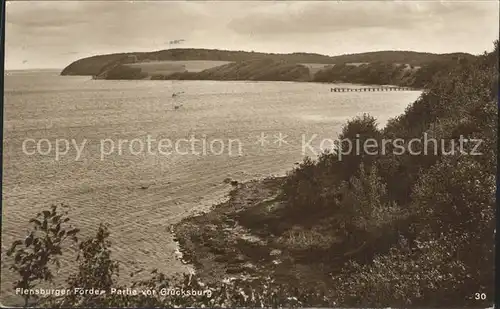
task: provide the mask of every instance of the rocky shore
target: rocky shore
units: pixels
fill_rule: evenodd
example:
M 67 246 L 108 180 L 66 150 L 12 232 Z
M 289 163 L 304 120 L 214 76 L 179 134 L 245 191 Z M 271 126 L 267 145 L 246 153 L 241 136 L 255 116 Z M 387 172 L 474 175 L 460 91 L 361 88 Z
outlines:
M 274 177 L 261 180 L 255 180 L 235 185 L 227 202 L 217 205 L 209 212 L 184 219 L 174 227 L 174 232 L 179 243 L 183 261 L 194 266 L 198 275 L 206 282 L 214 282 L 235 278 L 262 278 L 271 276 L 282 282 L 299 281 L 306 285 L 311 284 L 327 283 L 331 278 L 330 274 L 333 270 L 331 258 L 335 256 L 326 246 L 322 248 L 321 243 L 330 245 L 337 240 L 341 244 L 340 238 L 334 235 L 328 235 L 320 231 L 321 221 L 305 229 L 304 222 L 298 224 L 284 209 L 284 205 L 280 200 L 280 189 L 285 177 Z M 342 265 L 342 255 L 337 255 L 339 268 Z

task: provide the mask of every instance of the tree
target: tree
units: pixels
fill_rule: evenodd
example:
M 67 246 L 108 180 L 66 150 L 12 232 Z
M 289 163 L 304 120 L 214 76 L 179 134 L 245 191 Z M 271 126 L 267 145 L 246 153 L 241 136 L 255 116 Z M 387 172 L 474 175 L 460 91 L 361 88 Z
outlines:
M 363 307 L 438 307 L 462 306 L 464 302 L 464 294 L 457 293 L 456 289 L 462 286 L 468 275 L 467 270 L 462 261 L 457 261 L 450 253 L 453 244 L 443 239 L 421 242 L 419 244 L 419 251 L 413 251 L 408 245 L 405 239 L 401 238 L 399 242 L 387 253 L 378 255 L 369 263 L 362 264 L 352 261 L 348 263 L 341 273 L 333 277 L 336 288 L 333 296 L 342 306 Z
M 68 239 L 75 243 L 79 240 L 76 235 L 79 230 L 68 224 L 69 218 L 67 217 L 68 209 L 67 205 L 60 205 L 64 212 L 60 213 L 57 206 L 53 205 L 50 210 L 45 210 L 37 214 L 36 217 L 30 220 L 33 228 L 28 234 L 24 241 L 18 240 L 12 243 L 11 247 L 7 252 L 7 256 L 13 256 L 14 260 L 10 268 L 19 274 L 20 279 L 15 282 L 14 288 L 31 289 L 41 282 L 52 282 L 53 278 L 53 267 L 59 268 L 60 264 L 59 258 L 62 254 L 64 242 Z M 36 295 L 25 294 L 24 297 L 24 306 L 27 307 L 32 297 L 36 297 Z
M 379 250 L 387 249 L 391 246 L 393 241 L 398 241 L 395 237 L 397 233 L 397 223 L 401 220 L 405 218 L 405 213 L 394 202 L 390 200 L 387 194 L 386 185 L 382 182 L 374 165 L 367 171 L 364 165 L 360 163 L 358 175 L 351 177 L 350 181 L 343 184 L 340 190 L 342 196 L 340 203 L 338 215 L 342 216 L 345 227 L 345 236 L 349 241 L 350 247 L 362 247 L 366 249 L 362 251 L 365 259 L 369 260 L 372 254 Z M 371 252 L 366 250 L 371 249 Z M 381 239 L 384 240 L 382 244 Z
M 72 291 L 76 288 L 87 289 L 94 289 L 108 291 L 112 288 L 120 289 L 116 282 L 119 272 L 119 264 L 111 259 L 110 241 L 108 240 L 109 234 L 108 227 L 102 224 L 98 228 L 96 235 L 85 240 L 79 243 L 79 252 L 76 260 L 78 263 L 78 272 L 70 276 L 67 281 L 69 289 Z M 84 295 L 70 294 L 64 297 L 60 305 L 64 307 L 65 305 L 90 307 L 99 306 L 109 306 L 109 300 L 107 295 L 96 295 L 88 294 Z
M 344 125 L 340 134 L 339 135 L 339 142 L 336 150 L 337 154 L 341 151 L 342 155 L 339 154 L 339 158 L 342 162 L 337 173 L 339 173 L 342 179 L 348 180 L 358 172 L 359 165 L 363 163 L 368 169 L 378 156 L 367 153 L 366 154 L 363 148 L 368 139 L 376 141 L 377 145 L 380 145 L 381 132 L 377 129 L 377 122 L 375 118 L 366 113 L 350 120 Z
M 460 289 L 455 289 L 456 297 L 461 293 L 466 296 L 467 291 L 482 291 L 492 296 L 493 278 L 492 272 L 494 255 L 493 251 L 495 222 L 494 217 L 496 182 L 496 176 L 492 170 L 487 170 L 472 157 L 462 156 L 447 157 L 433 168 L 422 174 L 414 190 L 412 203 L 410 209 L 412 218 L 410 227 L 417 240 L 426 242 L 438 239 L 449 242 L 449 246 L 453 248 L 450 252 L 456 261 L 460 261 L 466 266 L 469 276 Z

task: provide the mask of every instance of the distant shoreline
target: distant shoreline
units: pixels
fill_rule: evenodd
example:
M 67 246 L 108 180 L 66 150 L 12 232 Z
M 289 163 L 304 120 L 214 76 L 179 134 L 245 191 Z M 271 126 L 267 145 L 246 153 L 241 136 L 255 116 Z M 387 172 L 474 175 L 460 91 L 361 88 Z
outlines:
M 416 88 L 424 88 L 438 72 L 442 71 L 463 61 L 471 61 L 477 57 L 464 53 L 440 54 L 424 53 L 409 51 L 383 51 L 335 56 L 303 53 L 277 54 L 253 52 L 200 49 L 171 49 L 152 52 L 128 53 L 100 55 L 77 60 L 62 70 L 60 75 L 81 75 L 90 76 L 94 79 L 119 80 L 237 80 L 262 81 L 289 81 L 306 82 L 347 83 L 367 85 L 391 85 Z
M 344 82 L 334 82 L 294 81 L 280 81 L 248 80 L 209 80 L 205 79 L 193 80 L 185 80 L 179 79 L 177 80 L 172 79 L 164 81 L 196 81 L 219 82 L 244 83 L 252 82 L 253 83 L 266 83 L 270 82 L 289 83 L 298 83 L 302 84 L 305 83 L 327 85 L 349 86 L 366 87 L 399 87 L 398 85 L 388 84 L 367 84 Z M 59 72 L 61 69 L 23 69 L 21 70 L 6 70 L 5 73 L 24 73 L 47 72 Z M 135 81 L 137 80 L 119 79 L 113 80 L 101 79 L 90 79 L 97 81 Z M 69 77 L 87 77 L 92 78 L 92 75 L 69 75 Z M 141 81 L 147 82 L 150 81 L 159 81 L 157 80 L 145 79 Z M 419 91 L 423 91 L 423 88 L 414 88 L 413 90 Z
M 61 70 L 61 68 L 32 68 L 28 69 L 15 69 L 5 70 L 4 73 L 18 73 L 37 72 L 46 72 L 44 71 L 50 72 L 54 71 L 55 72 L 60 72 Z

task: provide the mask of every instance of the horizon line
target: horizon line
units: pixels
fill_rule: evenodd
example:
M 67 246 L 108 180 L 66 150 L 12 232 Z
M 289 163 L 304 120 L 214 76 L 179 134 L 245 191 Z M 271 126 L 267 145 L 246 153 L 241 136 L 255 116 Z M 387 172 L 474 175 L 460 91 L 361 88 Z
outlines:
M 456 51 L 443 53 L 427 51 L 419 51 L 407 49 L 384 49 L 365 51 L 353 52 L 349 53 L 337 54 L 323 54 L 315 52 L 302 51 L 286 52 L 269 52 L 252 50 L 222 49 L 214 48 L 192 47 L 178 47 L 174 48 L 157 49 L 150 51 L 138 51 L 116 52 L 96 54 L 89 56 L 85 56 L 84 58 L 92 57 L 96 56 L 117 54 L 140 53 L 153 53 L 162 51 L 175 50 L 183 50 L 196 49 L 200 50 L 221 51 L 239 52 L 256 53 L 279 55 L 306 54 L 323 56 L 328 57 L 335 57 L 361 54 L 383 52 L 409 52 L 425 54 L 444 55 L 455 54 L 459 53 L 477 56 L 484 52 L 489 52 L 486 50 L 480 53 L 475 53 L 464 51 Z
M 4 72 L 11 71 L 47 70 L 62 70 L 73 62 L 83 59 L 107 55 L 120 54 L 154 53 L 163 51 L 174 50 L 198 50 L 219 51 L 236 52 L 257 53 L 275 55 L 283 55 L 304 54 L 315 55 L 333 58 L 338 57 L 371 53 L 384 52 L 408 52 L 424 54 L 440 55 L 461 54 L 465 54 L 473 56 L 479 56 L 483 53 L 488 51 L 486 50 L 481 53 L 474 53 L 463 51 L 458 51 L 443 53 L 420 51 L 404 49 L 394 49 L 376 50 L 341 54 L 333 55 L 316 53 L 316 52 L 297 51 L 293 52 L 283 52 L 279 53 L 275 52 L 267 52 L 251 50 L 222 49 L 214 48 L 208 48 L 188 47 L 184 48 L 179 47 L 175 48 L 169 48 L 150 51 L 134 51 L 116 52 L 93 54 L 76 58 L 76 59 L 63 67 L 53 68 L 34 67 L 28 68 L 20 68 L 6 69 L 5 65 L 7 61 L 4 60 Z

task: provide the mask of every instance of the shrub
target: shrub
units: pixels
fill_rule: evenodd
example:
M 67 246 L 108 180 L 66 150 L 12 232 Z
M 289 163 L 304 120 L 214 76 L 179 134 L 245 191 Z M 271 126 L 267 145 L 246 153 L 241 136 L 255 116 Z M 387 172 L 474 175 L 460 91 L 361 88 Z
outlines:
M 60 265 L 59 257 L 63 254 L 62 249 L 66 240 L 70 240 L 76 243 L 78 240 L 76 234 L 80 231 L 68 224 L 69 219 L 67 216 L 68 210 L 66 204 L 59 207 L 63 209 L 62 214 L 55 204 L 50 210 L 45 210 L 37 214 L 35 218 L 31 219 L 32 228 L 29 232 L 24 241 L 18 240 L 12 243 L 11 247 L 7 252 L 7 256 L 13 256 L 14 259 L 9 267 L 19 274 L 20 279 L 14 283 L 14 288 L 31 289 L 43 282 L 52 282 L 54 277 L 53 272 L 55 266 L 56 270 Z M 26 307 L 32 299 L 36 301 L 36 295 L 25 294 L 24 299 L 24 306 Z
M 468 275 L 468 269 L 464 264 L 453 257 L 453 243 L 443 239 L 420 242 L 418 251 L 414 251 L 405 244 L 405 240 L 401 239 L 399 244 L 395 246 L 386 254 L 376 256 L 372 262 L 364 265 L 350 261 L 340 274 L 333 277 L 336 285 L 335 297 L 343 306 L 362 307 L 442 307 L 463 305 L 466 295 L 457 293 L 456 289 L 463 285 Z

